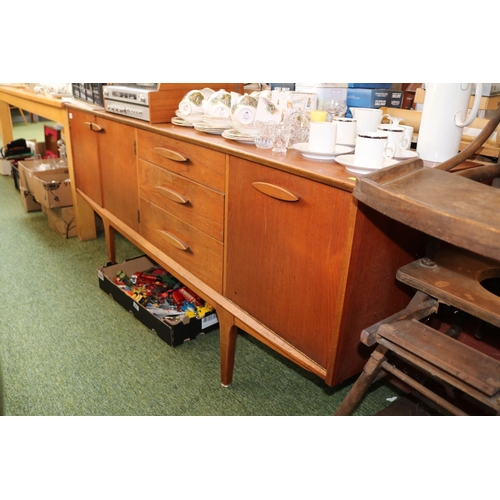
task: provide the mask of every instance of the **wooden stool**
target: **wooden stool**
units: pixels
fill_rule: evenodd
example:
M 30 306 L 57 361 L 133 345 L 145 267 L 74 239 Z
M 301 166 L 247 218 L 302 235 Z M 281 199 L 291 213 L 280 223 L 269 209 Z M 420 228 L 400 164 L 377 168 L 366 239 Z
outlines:
M 464 411 L 426 387 L 414 378 L 399 369 L 396 365 L 402 361 L 426 376 L 435 379 L 447 387 L 455 388 L 491 410 L 496 414 L 500 414 L 500 362 L 466 345 L 451 337 L 424 324 L 420 320 L 437 311 L 439 304 L 450 305 L 496 326 L 500 326 L 500 297 L 487 290 L 482 284 L 485 280 L 500 277 L 500 262 L 454 247 L 448 247 L 436 254 L 435 260 L 431 262 L 421 259 L 398 269 L 397 279 L 418 290 L 406 309 L 364 330 L 361 335 L 361 341 L 368 346 L 377 345 L 362 373 L 337 411 L 335 415 L 348 415 L 360 401 L 373 381 L 383 372 L 392 374 L 429 399 L 454 415 L 467 415 Z

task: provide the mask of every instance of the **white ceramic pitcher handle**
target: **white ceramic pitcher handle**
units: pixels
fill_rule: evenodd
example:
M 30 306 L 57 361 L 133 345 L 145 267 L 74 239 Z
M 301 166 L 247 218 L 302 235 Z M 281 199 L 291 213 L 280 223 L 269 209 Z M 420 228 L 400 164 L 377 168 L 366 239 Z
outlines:
M 471 124 L 476 117 L 479 108 L 480 102 L 482 95 L 482 83 L 476 83 L 475 96 L 474 102 L 469 117 L 462 123 L 458 118 L 458 112 L 455 116 L 455 124 L 459 127 L 463 128 Z

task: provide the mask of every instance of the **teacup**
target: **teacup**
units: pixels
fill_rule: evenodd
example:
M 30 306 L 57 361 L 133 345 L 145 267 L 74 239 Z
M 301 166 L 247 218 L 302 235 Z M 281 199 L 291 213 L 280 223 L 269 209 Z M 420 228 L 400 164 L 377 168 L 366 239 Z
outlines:
M 409 150 L 413 141 L 413 137 L 414 129 L 412 126 L 406 125 L 402 125 L 400 124 L 399 126 L 404 129 L 406 135 L 408 139 L 408 144 L 405 149 Z
M 378 126 L 378 130 L 388 135 L 388 138 L 394 142 L 396 146 L 396 150 L 394 156 L 398 157 L 402 155 L 402 151 L 406 150 L 409 145 L 409 141 L 404 129 L 400 126 L 394 126 L 390 124 L 383 124 Z
M 391 124 L 395 126 L 399 126 L 401 121 L 405 120 L 404 119 L 400 117 L 394 117 L 388 114 L 383 114 L 382 116 L 382 120 L 385 118 L 387 118 Z
M 367 169 L 379 169 L 384 167 L 385 160 L 393 158 L 396 150 L 396 146 L 393 140 L 389 140 L 388 134 L 380 131 L 374 132 L 368 131 L 357 134 L 354 157 L 354 166 L 361 167 Z
M 317 121 L 319 122 L 310 121 L 309 138 L 309 151 L 321 153 L 334 153 L 336 148 L 337 126 L 337 122 L 329 122 Z
M 356 138 L 356 130 L 357 124 L 356 120 L 352 118 L 339 117 L 335 117 L 331 120 L 337 123 L 337 144 L 341 145 L 352 146 L 355 144 Z
M 216 117 L 224 117 L 229 118 L 231 110 L 231 94 L 227 91 L 223 89 L 215 92 L 208 98 L 204 107 L 205 114 Z
M 242 125 L 246 126 L 253 125 L 255 120 L 256 116 L 258 101 L 255 97 L 245 94 L 238 99 L 235 105 L 232 106 L 231 111 L 231 118 L 233 123 Z
M 356 119 L 357 123 L 356 133 L 358 134 L 362 132 L 369 131 L 376 131 L 378 126 L 381 122 L 383 113 L 381 109 L 367 108 L 359 108 L 351 107 L 350 110 L 353 118 Z
M 202 91 L 198 90 L 191 90 L 186 94 L 180 102 L 178 108 L 180 114 L 185 116 L 199 114 L 203 114 L 204 110 L 204 105 L 205 97 Z

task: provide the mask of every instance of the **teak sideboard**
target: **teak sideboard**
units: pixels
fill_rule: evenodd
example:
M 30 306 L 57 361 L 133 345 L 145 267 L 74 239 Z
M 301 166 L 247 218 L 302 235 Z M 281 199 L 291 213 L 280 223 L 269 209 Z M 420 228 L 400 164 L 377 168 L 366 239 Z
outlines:
M 359 342 L 360 330 L 403 308 L 411 295 L 395 279 L 397 268 L 416 259 L 422 247 L 421 235 L 359 203 L 352 195 L 355 181 L 340 164 L 305 159 L 294 149 L 283 155 L 184 127 L 167 124 L 155 125 L 70 104 L 68 108 L 72 150 L 72 182 L 82 240 L 96 236 L 89 229 L 94 221 L 86 214 L 96 212 L 104 222 L 109 260 L 115 261 L 114 230 L 119 232 L 205 299 L 216 309 L 220 325 L 221 382 L 225 386 L 232 382 L 238 328 L 244 331 L 333 386 L 360 372 L 369 354 Z

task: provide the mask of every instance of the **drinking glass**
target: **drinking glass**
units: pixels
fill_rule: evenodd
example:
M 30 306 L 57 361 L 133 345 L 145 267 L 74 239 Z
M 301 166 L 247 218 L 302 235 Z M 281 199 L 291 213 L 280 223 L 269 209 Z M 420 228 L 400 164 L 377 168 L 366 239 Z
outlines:
M 344 117 L 347 110 L 347 107 L 346 102 L 338 99 L 332 99 L 327 109 L 327 111 L 331 116 L 332 120 L 335 117 Z
M 274 122 L 266 121 L 257 121 L 255 125 L 257 129 L 257 134 L 255 137 L 255 144 L 257 148 L 264 149 L 271 149 L 273 146 L 273 127 Z
M 290 138 L 292 130 L 290 124 L 285 122 L 281 122 L 273 125 L 273 145 L 272 152 L 282 154 L 286 153 Z

